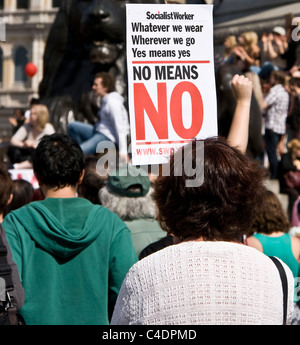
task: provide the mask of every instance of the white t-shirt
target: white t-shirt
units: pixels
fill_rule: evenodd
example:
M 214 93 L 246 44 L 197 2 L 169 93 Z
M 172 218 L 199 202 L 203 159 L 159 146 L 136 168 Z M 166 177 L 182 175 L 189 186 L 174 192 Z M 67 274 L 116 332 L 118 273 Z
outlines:
M 31 140 L 34 142 L 34 146 L 36 147 L 43 136 L 52 134 L 56 131 L 55 130 L 52 124 L 47 122 L 44 128 L 39 135 L 35 138 L 33 137 L 31 129 L 31 124 L 27 123 L 22 126 L 19 129 L 13 136 L 10 140 L 16 140 L 20 141 Z

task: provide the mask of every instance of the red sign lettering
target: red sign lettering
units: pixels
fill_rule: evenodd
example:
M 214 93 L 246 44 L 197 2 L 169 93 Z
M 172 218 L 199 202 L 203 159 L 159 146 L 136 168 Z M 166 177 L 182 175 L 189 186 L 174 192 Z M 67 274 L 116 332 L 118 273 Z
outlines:
M 197 136 L 202 127 L 203 121 L 203 103 L 201 95 L 198 89 L 193 83 L 185 81 L 177 84 L 173 90 L 170 101 L 170 115 L 173 128 L 179 137 L 185 139 L 191 139 Z M 145 140 L 145 113 L 146 113 L 159 139 L 169 139 L 168 130 L 167 83 L 157 83 L 157 110 L 144 84 L 142 83 L 134 83 L 134 104 L 135 114 L 136 136 L 136 140 Z M 190 128 L 185 128 L 183 124 L 184 109 L 182 109 L 182 99 L 184 91 L 190 95 L 192 108 L 192 119 Z

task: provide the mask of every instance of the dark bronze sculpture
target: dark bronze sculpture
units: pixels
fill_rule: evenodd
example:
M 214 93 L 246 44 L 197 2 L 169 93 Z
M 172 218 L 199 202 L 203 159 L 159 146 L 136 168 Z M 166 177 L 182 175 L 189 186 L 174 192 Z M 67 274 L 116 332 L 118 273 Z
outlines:
M 101 71 L 107 71 L 116 76 L 117 90 L 126 97 L 127 93 L 126 78 L 125 40 L 126 26 L 125 0 L 62 0 L 60 8 L 48 37 L 44 57 L 44 68 L 43 79 L 40 84 L 39 93 L 41 101 L 49 107 L 51 115 L 51 121 L 58 131 L 65 131 L 72 110 L 75 119 L 81 120 L 85 119 L 92 124 L 97 120 L 96 115 L 97 105 L 91 93 L 94 74 Z M 163 3 L 159 0 L 130 0 L 134 3 Z

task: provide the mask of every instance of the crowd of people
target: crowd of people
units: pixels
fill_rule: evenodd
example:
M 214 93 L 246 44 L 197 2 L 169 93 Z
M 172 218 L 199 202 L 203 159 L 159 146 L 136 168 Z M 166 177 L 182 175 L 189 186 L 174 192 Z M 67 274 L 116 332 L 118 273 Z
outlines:
M 228 137 L 207 138 L 201 141 L 204 146 L 204 182 L 199 186 L 187 187 L 186 181 L 192 177 L 184 171 L 188 165 L 197 167 L 197 141 L 193 141 L 179 149 L 170 159 L 170 175 L 153 176 L 146 170 L 132 166 L 127 151 L 128 117 L 123 98 L 115 91 L 114 80 L 109 73 L 96 74 L 93 87 L 94 93 L 103 99 L 98 113 L 99 120 L 95 125 L 79 122 L 71 122 L 66 133 L 57 133 L 49 121 L 49 111 L 45 105 L 33 104 L 27 117 L 17 111 L 15 121 L 11 120 L 14 130 L 8 150 L 9 163 L 0 165 L 0 233 L 6 246 L 14 287 L 10 294 L 27 325 L 71 325 L 88 324 L 109 325 L 142 324 L 147 325 L 186 324 L 300 324 L 299 296 L 297 295 L 300 257 L 300 221 L 297 222 L 300 187 L 287 182 L 287 171 L 300 172 L 300 111 L 300 62 L 294 46 L 288 39 L 284 28 L 276 27 L 272 33 L 263 35 L 261 49 L 255 32 L 244 33 L 237 37 L 228 37 L 224 43 L 226 49 L 221 63 L 235 64 L 241 68 L 241 74 L 233 77 L 231 85 L 236 104 Z M 252 92 L 257 98 L 264 116 L 264 132 L 265 148 L 269 163 L 267 170 L 260 160 L 246 156 Z M 102 141 L 112 141 L 119 153 L 122 164 L 105 176 L 98 175 L 98 149 Z M 34 190 L 28 182 L 21 180 L 13 181 L 8 170 L 32 168 L 40 188 Z M 276 195 L 265 187 L 266 178 L 279 179 L 281 191 L 289 195 L 289 210 L 285 211 Z M 281 277 L 271 257 L 276 256 L 287 282 L 287 289 L 283 289 Z M 258 98 L 259 93 L 253 75 L 259 77 L 262 99 Z M 181 174 L 176 173 L 179 161 Z M 291 62 L 292 48 L 295 54 Z
M 295 147 L 300 147 L 300 42 L 294 38 L 292 33 L 293 27 L 287 28 L 276 26 L 270 31 L 259 36 L 255 31 L 243 32 L 238 36 L 230 35 L 224 41 L 224 53 L 216 59 L 216 68 L 223 64 L 233 64 L 244 74 L 254 82 L 254 94 L 262 112 L 262 134 L 263 143 L 259 160 L 269 170 L 270 179 L 277 180 L 281 194 L 288 194 L 288 215 L 291 222 L 292 218 L 292 209 L 299 195 L 299 186 L 286 181 L 288 174 L 296 174 L 299 169 L 298 160 L 300 156 Z

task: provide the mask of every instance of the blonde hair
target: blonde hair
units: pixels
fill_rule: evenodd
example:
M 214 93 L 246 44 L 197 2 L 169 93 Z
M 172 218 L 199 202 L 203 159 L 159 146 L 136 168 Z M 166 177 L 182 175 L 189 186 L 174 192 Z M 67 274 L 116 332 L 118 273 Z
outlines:
M 230 35 L 225 38 L 224 42 L 226 41 L 228 42 L 228 46 L 229 47 L 225 46 L 225 54 L 230 54 L 237 45 L 237 41 L 235 36 L 234 35 Z
M 49 120 L 49 113 L 48 108 L 44 105 L 40 104 L 36 104 L 31 107 L 32 108 L 30 109 L 35 108 L 37 115 L 37 128 L 42 131 L 45 127 Z
M 232 48 L 236 46 L 237 45 L 237 41 L 235 36 L 234 35 L 230 35 L 226 37 L 225 40 L 226 42 L 227 40 L 230 44 L 231 49 Z
M 295 149 L 300 149 L 300 140 L 298 139 L 292 139 L 287 145 L 288 149 L 292 151 Z
M 247 47 L 248 46 L 252 46 L 258 43 L 258 37 L 257 33 L 253 31 L 248 31 L 250 32 L 244 32 L 240 35 L 245 39 L 246 42 Z
M 258 43 L 258 36 L 255 31 L 251 31 L 247 32 L 242 32 L 240 36 L 244 38 L 245 42 L 243 45 L 248 54 L 251 53 L 252 50 L 254 46 L 256 46 Z

